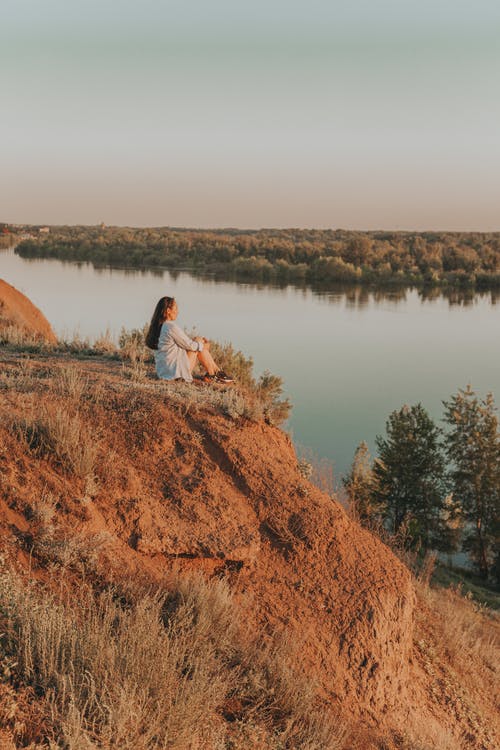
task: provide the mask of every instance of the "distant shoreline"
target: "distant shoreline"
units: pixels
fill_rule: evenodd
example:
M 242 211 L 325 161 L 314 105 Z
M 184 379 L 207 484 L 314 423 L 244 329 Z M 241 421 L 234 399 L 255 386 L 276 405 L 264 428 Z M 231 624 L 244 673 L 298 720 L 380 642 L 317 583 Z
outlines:
M 97 226 L 93 227 L 51 227 L 50 232 L 33 238 L 20 240 L 15 251 L 23 258 L 50 258 L 78 262 L 90 262 L 97 267 L 117 267 L 178 270 L 182 269 L 194 274 L 212 274 L 221 279 L 300 284 L 343 283 L 376 286 L 489 290 L 500 288 L 500 233 L 410 232 L 359 232 L 340 230 L 259 230 L 244 232 L 238 230 L 136 229 Z

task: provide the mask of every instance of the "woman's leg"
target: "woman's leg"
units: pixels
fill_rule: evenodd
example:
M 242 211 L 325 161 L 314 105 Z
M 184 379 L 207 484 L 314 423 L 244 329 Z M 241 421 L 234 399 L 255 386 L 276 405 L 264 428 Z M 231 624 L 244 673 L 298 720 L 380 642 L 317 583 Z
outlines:
M 192 372 L 198 360 L 209 375 L 213 375 L 221 369 L 216 364 L 207 348 L 205 348 L 201 352 L 189 351 L 188 350 L 187 355 L 191 372 Z
M 198 352 L 192 351 L 188 351 L 186 352 L 187 356 L 189 365 L 190 372 L 192 372 L 195 366 L 196 365 Z
M 201 352 L 197 352 L 197 357 L 199 362 L 209 375 L 213 375 L 218 372 L 220 368 L 216 364 L 208 348 L 204 348 Z

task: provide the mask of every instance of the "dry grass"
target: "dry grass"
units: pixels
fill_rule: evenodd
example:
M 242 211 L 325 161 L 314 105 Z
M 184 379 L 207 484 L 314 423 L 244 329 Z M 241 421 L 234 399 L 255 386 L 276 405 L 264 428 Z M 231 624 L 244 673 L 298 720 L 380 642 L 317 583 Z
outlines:
M 260 402 L 254 397 L 243 391 L 237 386 L 230 385 L 228 386 L 212 387 L 205 384 L 200 386 L 183 382 L 165 381 L 140 382 L 136 380 L 133 386 L 133 390 L 161 394 L 169 405 L 173 407 L 183 415 L 187 415 L 191 412 L 200 409 L 209 409 L 220 413 L 234 420 L 242 418 L 257 421 L 263 418 L 264 414 Z
M 425 726 L 420 722 L 409 721 L 403 735 L 399 739 L 398 745 L 403 750 L 467 750 L 457 742 L 457 738 L 450 732 L 445 729 L 434 719 L 431 717 L 426 720 Z
M 34 335 L 19 326 L 3 322 L 0 318 L 0 344 L 11 350 L 29 353 L 70 353 L 76 355 L 105 355 L 114 359 L 118 358 L 118 349 L 108 331 L 98 336 L 94 341 L 77 333 L 70 337 L 58 339 L 57 343 L 49 343 L 38 335 Z
M 243 690 L 240 689 L 240 695 L 251 707 L 248 713 L 250 719 L 257 718 L 264 719 L 268 724 L 278 727 L 279 739 L 276 747 L 289 748 L 307 748 L 307 750 L 339 750 L 345 746 L 346 732 L 339 722 L 334 725 L 330 714 L 319 710 L 315 703 L 315 698 L 317 687 L 306 675 L 303 666 L 300 646 L 283 635 L 271 639 L 265 644 L 255 642 L 246 657 L 250 657 L 242 680 Z
M 36 455 L 54 460 L 66 471 L 78 478 L 88 480 L 94 478 L 98 451 L 99 447 L 95 437 L 84 424 L 77 413 L 71 413 L 60 407 L 51 408 L 48 404 L 43 404 L 40 408 L 38 414 L 13 422 L 11 428 L 26 445 L 27 449 Z
M 106 331 L 98 336 L 95 340 L 93 344 L 94 350 L 103 354 L 115 354 L 117 349 L 116 344 L 109 329 L 106 329 Z
M 272 505 L 268 510 L 265 521 L 265 525 L 275 541 L 279 543 L 284 549 L 290 550 L 294 548 L 298 540 L 296 524 L 294 526 L 294 518 L 284 517 L 279 508 L 276 510 Z
M 134 750 L 223 748 L 248 749 L 247 739 L 258 734 L 266 740 L 262 747 L 273 749 L 337 750 L 344 746 L 343 732 L 314 706 L 315 688 L 302 676 L 298 649 L 294 652 L 285 640 L 269 641 L 267 647 L 245 635 L 236 606 L 224 581 L 207 582 L 199 577 L 171 581 L 166 592 L 137 591 L 93 593 L 89 587 L 81 587 L 75 599 L 63 588 L 61 596 L 50 595 L 33 585 L 26 585 L 14 574 L 4 569 L 0 577 L 0 621 L 4 634 L 0 656 L 3 664 L 17 654 L 12 676 L 16 683 L 30 685 L 51 707 L 51 726 L 55 741 L 69 750 L 104 748 Z M 223 720 L 226 703 L 231 700 L 240 707 L 239 714 L 228 723 Z
M 33 537 L 30 552 L 45 564 L 59 568 L 74 570 L 81 574 L 91 574 L 96 573 L 100 554 L 109 544 L 112 538 L 108 532 L 102 532 L 95 534 L 90 534 L 78 532 L 74 533 L 69 533 L 49 523 L 41 523 Z
M 25 357 L 18 360 L 15 367 L 0 371 L 0 389 L 10 390 L 11 389 L 20 392 L 27 392 L 33 390 L 33 374 L 29 357 Z
M 2 586 L 9 613 L 9 651 L 18 651 L 18 675 L 42 694 L 50 696 L 56 721 L 56 731 L 68 749 L 103 747 L 137 750 L 148 748 L 195 748 L 218 739 L 218 729 L 212 718 L 229 687 L 229 675 L 220 674 L 214 643 L 204 637 L 207 633 L 197 625 L 195 613 L 190 604 L 181 605 L 166 627 L 164 623 L 164 597 L 148 593 L 125 606 L 109 592 L 95 597 L 90 589 L 81 589 L 76 606 L 68 607 L 53 597 L 42 597 L 33 589 L 23 590 L 18 581 L 4 576 Z
M 336 500 L 341 501 L 337 494 L 335 475 L 333 462 L 329 459 L 325 457 L 320 457 L 312 448 L 295 443 L 297 455 L 299 460 L 299 470 L 303 477 L 308 480 L 316 486 L 323 492 Z
M 128 362 L 129 363 L 123 362 L 122 369 L 123 375 L 134 382 L 142 382 L 148 377 L 148 368 L 145 362 L 142 350 L 138 350 L 135 354 L 131 353 Z
M 56 513 L 57 507 L 57 500 L 52 494 L 46 493 L 35 503 L 33 505 L 31 509 L 31 519 L 36 523 L 46 527 L 52 523 Z
M 469 595 L 462 596 L 459 589 L 433 589 L 422 585 L 417 588 L 420 595 L 435 612 L 439 614 L 442 626 L 441 637 L 441 643 L 453 663 L 469 667 L 471 664 L 484 667 L 485 675 L 490 675 L 496 671 L 500 662 L 500 617 L 484 607 L 474 602 Z
M 440 707 L 446 706 L 446 710 L 450 717 L 462 727 L 462 735 L 454 740 L 440 736 L 446 734 L 442 727 L 428 725 L 423 727 L 416 724 L 410 737 L 419 739 L 420 744 L 414 742 L 411 748 L 426 748 L 441 747 L 452 750 L 465 750 L 470 747 L 497 748 L 499 739 L 498 728 L 489 719 L 498 712 L 498 666 L 500 662 L 500 619 L 497 614 L 474 602 L 468 595 L 464 597 L 458 589 L 431 588 L 425 583 L 417 582 L 416 586 L 420 604 L 417 614 L 415 644 L 420 660 L 428 679 L 429 698 Z
M 107 531 L 91 534 L 73 531 L 69 532 L 57 524 L 57 500 L 51 493 L 46 493 L 36 502 L 32 506 L 29 513 L 30 519 L 33 523 L 31 536 L 26 539 L 27 550 L 47 566 L 74 570 L 81 574 L 93 574 L 97 572 L 99 558 L 102 552 L 112 541 L 113 537 Z
M 178 402 L 183 399 L 187 411 L 194 405 L 207 405 L 213 407 L 233 419 L 245 418 L 254 421 L 265 419 L 268 423 L 278 425 L 288 418 L 291 406 L 288 400 L 282 397 L 283 386 L 282 379 L 267 372 L 257 379 L 253 376 L 253 362 L 229 344 L 222 345 L 212 341 L 212 351 L 217 362 L 235 377 L 236 385 L 228 389 L 216 389 L 206 386 L 202 389 L 194 385 L 187 385 L 183 391 L 179 388 L 173 391 L 173 400 Z M 16 326 L 4 326 L 0 331 L 0 342 L 12 351 L 27 353 L 66 354 L 104 357 L 108 359 L 122 359 L 122 374 L 125 379 L 137 386 L 148 385 L 149 376 L 153 374 L 152 353 L 144 346 L 144 330 L 134 329 L 129 331 L 122 329 L 117 347 L 108 330 L 93 342 L 76 334 L 71 338 L 61 339 L 55 344 L 48 344 L 26 333 Z M 61 394 L 78 398 L 86 389 L 85 379 L 78 376 L 78 368 L 71 366 L 66 368 L 56 377 Z M 8 387 L 11 383 L 2 378 L 0 386 Z M 201 389 L 210 394 L 200 397 Z
M 437 552 L 433 551 L 427 551 L 420 567 L 418 574 L 418 579 L 419 583 L 425 586 L 429 586 L 431 580 L 433 575 L 437 560 Z
M 37 349 L 44 346 L 44 345 L 39 336 L 26 331 L 26 330 L 19 326 L 0 320 L 0 344 L 5 345 L 11 345 L 16 347 L 25 348 L 33 347 Z
M 141 382 L 145 380 L 148 374 L 149 364 L 153 360 L 152 353 L 145 345 L 145 332 L 137 329 L 129 331 L 122 329 L 119 340 L 120 354 L 123 360 L 123 374 L 135 382 Z
M 75 365 L 67 366 L 58 369 L 54 372 L 53 381 L 53 385 L 57 393 L 63 396 L 67 396 L 76 401 L 80 401 L 88 388 L 88 379 Z

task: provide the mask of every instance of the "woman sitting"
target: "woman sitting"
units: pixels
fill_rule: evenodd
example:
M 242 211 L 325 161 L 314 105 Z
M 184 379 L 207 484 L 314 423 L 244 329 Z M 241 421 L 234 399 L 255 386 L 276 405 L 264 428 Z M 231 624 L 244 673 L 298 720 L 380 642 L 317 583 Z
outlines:
M 206 372 L 203 380 L 223 383 L 232 383 L 234 379 L 222 371 L 215 363 L 210 352 L 210 343 L 208 339 L 197 336 L 192 339 L 175 323 L 178 313 L 178 308 L 175 299 L 171 297 L 162 297 L 156 306 L 146 338 L 146 345 L 155 352 L 156 371 L 159 378 L 169 380 L 183 380 L 187 382 L 193 382 L 192 372 L 198 360 Z

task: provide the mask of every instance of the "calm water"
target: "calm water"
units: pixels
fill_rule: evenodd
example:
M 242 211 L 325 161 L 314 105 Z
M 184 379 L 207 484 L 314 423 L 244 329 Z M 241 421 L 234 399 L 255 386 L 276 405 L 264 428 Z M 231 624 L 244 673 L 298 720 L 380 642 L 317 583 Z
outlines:
M 253 359 L 257 373 L 267 369 L 284 377 L 286 391 L 294 406 L 289 426 L 296 443 L 311 448 L 319 458 L 331 459 L 337 476 L 347 471 L 357 444 L 364 438 L 373 452 L 375 436 L 384 432 L 387 415 L 404 404 L 422 403 L 436 420 L 442 417 L 441 401 L 470 382 L 481 395 L 491 390 L 500 402 L 500 304 L 494 304 L 490 295 L 476 296 L 467 304 L 453 304 L 440 294 L 431 300 L 422 300 L 416 290 L 386 294 L 361 290 L 318 292 L 290 287 L 282 289 L 193 278 L 187 273 L 98 270 L 89 265 L 64 264 L 56 260 L 23 260 L 9 250 L 0 252 L 0 276 L 26 294 L 45 313 L 58 335 L 71 335 L 76 331 L 93 339 L 108 328 L 116 336 L 121 328 L 141 327 L 149 319 L 157 299 L 164 295 L 175 295 L 179 305 L 179 324 L 208 337 L 231 343 Z

